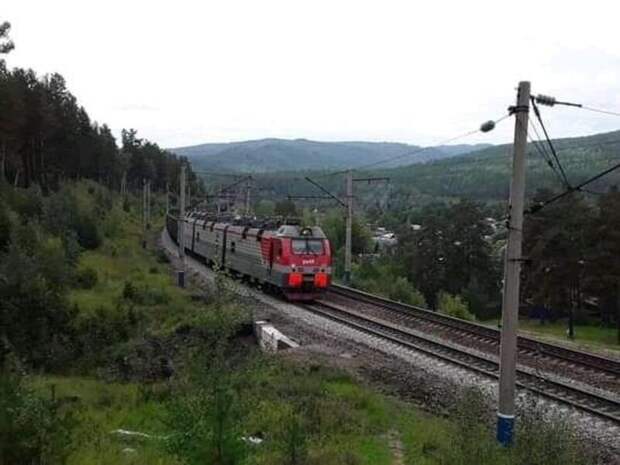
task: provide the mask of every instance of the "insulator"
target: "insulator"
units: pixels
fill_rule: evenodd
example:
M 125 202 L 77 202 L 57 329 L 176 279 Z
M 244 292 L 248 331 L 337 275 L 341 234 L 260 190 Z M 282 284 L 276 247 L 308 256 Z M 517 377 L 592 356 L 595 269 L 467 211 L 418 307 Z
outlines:
M 480 127 L 480 131 L 484 133 L 489 132 L 495 128 L 495 122 L 491 120 L 489 120 L 481 125 Z
M 535 99 L 537 103 L 542 104 L 540 105 L 554 106 L 557 100 L 553 97 L 540 94 L 538 95 L 537 95 Z

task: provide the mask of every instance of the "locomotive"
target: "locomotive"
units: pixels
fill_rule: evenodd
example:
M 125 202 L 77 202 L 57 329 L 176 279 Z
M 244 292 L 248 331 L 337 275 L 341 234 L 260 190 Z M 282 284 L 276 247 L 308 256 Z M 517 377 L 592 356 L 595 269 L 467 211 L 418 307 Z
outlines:
M 319 226 L 303 227 L 297 221 L 287 220 L 256 221 L 252 219 L 216 216 L 198 211 L 194 211 L 187 214 L 184 219 L 184 242 L 186 251 L 204 260 L 206 264 L 227 271 L 232 274 L 281 293 L 289 300 L 314 300 L 326 291 L 331 283 L 331 252 L 330 243 Z M 166 224 L 169 235 L 177 242 L 180 228 L 177 217 L 168 214 Z

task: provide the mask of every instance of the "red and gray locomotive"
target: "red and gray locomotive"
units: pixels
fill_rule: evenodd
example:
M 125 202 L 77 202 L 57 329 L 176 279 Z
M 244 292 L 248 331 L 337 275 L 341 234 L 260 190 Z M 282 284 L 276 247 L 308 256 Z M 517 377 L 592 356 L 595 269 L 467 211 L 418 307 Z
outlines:
M 313 300 L 325 292 L 331 283 L 331 250 L 329 241 L 319 226 L 303 227 L 293 221 L 265 221 L 242 218 L 232 218 L 216 217 L 210 214 L 194 211 L 184 217 L 185 245 L 187 251 L 204 260 L 207 264 L 229 272 L 271 289 L 281 291 L 288 300 Z M 179 229 L 176 217 L 169 215 L 167 219 L 167 228 L 171 237 L 176 241 Z

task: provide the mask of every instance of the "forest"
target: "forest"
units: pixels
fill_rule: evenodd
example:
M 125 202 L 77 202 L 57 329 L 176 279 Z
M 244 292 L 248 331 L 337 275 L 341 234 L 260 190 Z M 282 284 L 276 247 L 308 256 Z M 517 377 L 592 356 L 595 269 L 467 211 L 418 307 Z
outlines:
M 8 69 L 5 60 L 0 58 L 0 178 L 17 187 L 29 187 L 35 184 L 45 192 L 58 189 L 64 180 L 91 179 L 118 191 L 124 181 L 126 189 L 140 189 L 144 181 L 150 181 L 153 190 L 164 192 L 167 185 L 171 191 L 178 191 L 180 165 L 188 161 L 160 148 L 156 143 L 139 138 L 133 129 L 122 130 L 120 149 L 109 127 L 91 120 L 86 110 L 69 90 L 63 77 L 59 74 L 39 76 L 33 70 L 20 68 Z M 201 183 L 190 167 L 188 171 L 188 180 L 194 192 L 199 192 Z M 0 55 L 10 52 L 13 43 L 5 41 Z M 0 37 L 8 35 L 8 23 L 4 23 L 0 32 Z

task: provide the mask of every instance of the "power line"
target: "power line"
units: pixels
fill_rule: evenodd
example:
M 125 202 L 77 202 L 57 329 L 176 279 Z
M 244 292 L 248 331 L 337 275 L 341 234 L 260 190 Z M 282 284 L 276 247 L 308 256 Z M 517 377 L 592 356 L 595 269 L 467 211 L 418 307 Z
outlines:
M 599 109 L 587 106 L 583 106 L 578 107 L 588 111 L 604 114 L 620 117 L 620 112 L 611 111 L 609 110 Z
M 529 124 L 532 129 L 536 135 L 539 141 L 534 141 L 528 133 L 528 138 L 531 144 L 541 156 L 544 161 L 551 169 L 556 175 L 559 179 L 563 186 L 564 185 L 564 181 L 561 175 L 554 165 L 550 155 L 544 145 L 540 141 L 541 138 L 532 120 L 529 120 Z
M 532 214 L 536 213 L 542 209 L 550 204 L 555 202 L 576 191 L 582 191 L 583 187 L 603 177 L 620 168 L 620 162 L 604 171 L 575 186 L 570 188 L 563 192 L 554 196 L 547 200 L 539 203 L 529 208 L 525 213 L 528 214 Z
M 562 166 L 556 151 L 552 143 L 545 126 L 540 114 L 540 112 L 536 103 L 536 99 L 532 97 L 531 100 L 535 115 L 544 133 L 547 143 L 560 171 L 562 177 L 566 186 L 570 188 L 570 183 Z
M 558 105 L 568 106 L 583 109 L 589 111 L 605 114 L 616 116 L 620 116 L 620 112 L 609 110 L 596 108 L 577 103 L 561 101 L 557 101 L 554 97 L 539 94 L 535 97 L 531 98 L 541 105 L 551 106 Z
M 392 157 L 391 157 L 374 162 L 338 171 L 317 176 L 317 178 L 320 178 L 343 174 L 349 171 L 355 171 L 369 168 L 401 159 L 407 157 L 415 155 L 428 150 L 434 149 L 438 146 L 445 145 L 460 139 L 474 134 L 480 132 L 487 132 L 493 128 L 502 121 L 511 116 L 511 112 L 499 118 L 485 123 L 478 128 L 466 132 L 439 142 L 434 146 L 429 146 L 423 147 Z

